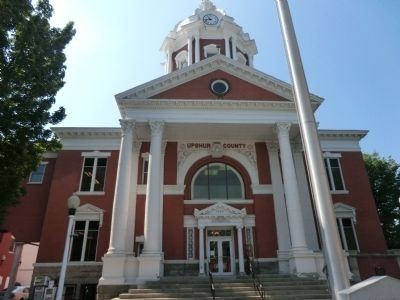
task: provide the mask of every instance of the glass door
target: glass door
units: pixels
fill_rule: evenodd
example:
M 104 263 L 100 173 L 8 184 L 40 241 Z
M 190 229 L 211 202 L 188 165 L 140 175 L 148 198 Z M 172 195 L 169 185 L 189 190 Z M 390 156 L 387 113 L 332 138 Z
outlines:
M 208 253 L 209 269 L 213 274 L 218 275 L 226 275 L 233 274 L 232 265 L 232 243 L 231 238 L 223 237 L 210 237 L 208 240 Z

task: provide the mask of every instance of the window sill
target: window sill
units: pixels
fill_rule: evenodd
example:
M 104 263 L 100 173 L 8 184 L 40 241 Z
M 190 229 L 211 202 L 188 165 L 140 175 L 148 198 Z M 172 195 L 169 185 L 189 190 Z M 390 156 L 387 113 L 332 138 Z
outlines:
M 191 205 L 198 204 L 213 204 L 217 203 L 234 204 L 253 204 L 254 201 L 252 200 L 245 200 L 239 199 L 237 200 L 184 200 L 184 204 L 193 204 Z
M 42 182 L 29 182 L 26 184 L 31 185 L 40 185 L 44 183 Z
M 76 192 L 76 195 L 79 196 L 101 196 L 105 195 L 105 194 L 104 190 L 103 192 Z
M 344 190 L 332 191 L 331 189 L 331 194 L 349 194 L 349 191 L 348 190 Z

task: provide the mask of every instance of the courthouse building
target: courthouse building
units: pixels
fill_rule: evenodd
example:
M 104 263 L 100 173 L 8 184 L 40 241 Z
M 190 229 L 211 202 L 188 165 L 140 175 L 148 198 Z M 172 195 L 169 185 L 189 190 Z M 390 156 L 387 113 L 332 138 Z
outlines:
M 59 152 L 46 154 L 41 164 L 27 181 L 28 195 L 22 199 L 19 206 L 11 210 L 7 225 L 18 241 L 41 242 L 33 276 L 47 275 L 57 279 L 60 268 L 67 229 L 67 200 L 75 191 L 81 200 L 75 219 L 66 280 L 66 294 L 79 294 L 85 289 L 95 289 L 96 285 L 111 286 L 126 285 L 178 275 L 205 275 L 209 270 L 217 276 L 244 274 L 247 259 L 251 258 L 265 272 L 298 274 L 305 273 L 319 274 L 322 278 L 325 264 L 307 173 L 295 104 L 291 85 L 258 70 L 252 63 L 257 51 L 256 42 L 231 17 L 207 0 L 203 0 L 193 15 L 178 23 L 166 37 L 161 48 L 166 55 L 166 75 L 116 95 L 116 101 L 121 114 L 120 128 L 52 128 L 64 146 Z M 387 250 L 361 153 L 360 142 L 368 133 L 362 130 L 321 130 L 319 134 L 340 238 L 349 265 L 349 275 L 355 280 L 365 279 L 378 271 L 400 278 L 399 266 L 395 256 Z M 311 93 L 312 108 L 316 112 L 324 99 Z

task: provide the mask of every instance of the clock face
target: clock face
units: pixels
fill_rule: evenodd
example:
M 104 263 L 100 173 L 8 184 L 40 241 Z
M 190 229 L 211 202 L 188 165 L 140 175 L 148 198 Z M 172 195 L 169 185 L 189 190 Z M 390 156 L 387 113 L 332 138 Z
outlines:
M 213 14 L 205 14 L 203 18 L 203 22 L 207 25 L 215 25 L 217 24 L 219 20 L 217 16 Z

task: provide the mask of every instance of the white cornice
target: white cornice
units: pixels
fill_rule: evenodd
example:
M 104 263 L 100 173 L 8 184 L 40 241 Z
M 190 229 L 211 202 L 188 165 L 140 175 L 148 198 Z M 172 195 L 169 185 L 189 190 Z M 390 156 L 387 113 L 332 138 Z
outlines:
M 217 70 L 221 70 L 257 86 L 274 93 L 292 102 L 293 100 L 292 88 L 290 84 L 233 60 L 223 55 L 216 55 L 206 59 L 177 71 L 173 72 L 121 93 L 117 94 L 115 97 L 119 106 L 122 105 L 121 100 L 126 100 L 147 99 L 160 93 L 180 85 Z M 315 110 L 324 99 L 313 94 L 310 94 L 311 100 L 314 102 Z
M 368 133 L 368 131 L 366 130 L 329 130 L 323 129 L 325 130 L 318 130 L 319 137 L 322 139 L 339 139 L 337 138 L 353 139 L 358 141 L 365 137 Z
M 113 139 L 121 137 L 121 128 L 99 127 L 54 127 L 50 129 L 61 139 L 70 138 L 92 138 Z
M 214 110 L 218 109 L 241 110 L 253 110 L 257 111 L 261 110 L 276 111 L 295 111 L 295 105 L 293 102 L 279 101 L 267 101 L 257 100 L 253 101 L 241 100 L 214 100 L 202 99 L 198 100 L 186 99 L 179 100 L 169 99 L 162 100 L 156 99 L 140 99 L 132 101 L 131 99 L 122 99 L 118 100 L 120 108 L 124 112 L 128 109 L 150 109 L 154 110 L 175 109 L 210 109 Z

